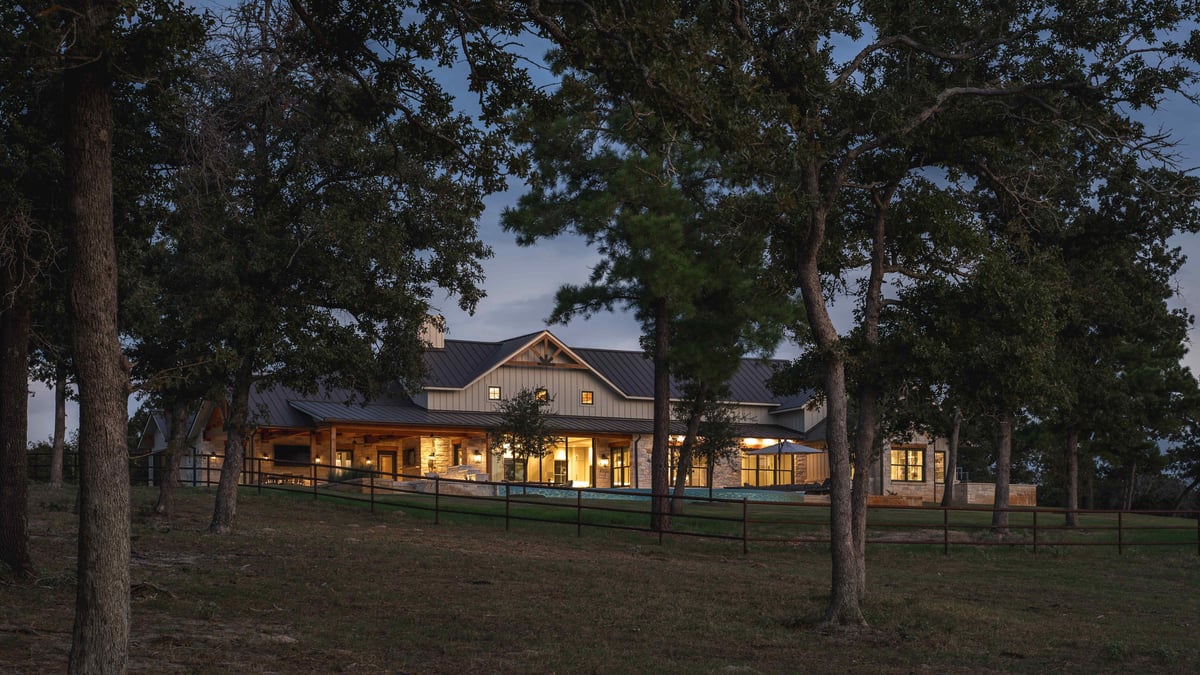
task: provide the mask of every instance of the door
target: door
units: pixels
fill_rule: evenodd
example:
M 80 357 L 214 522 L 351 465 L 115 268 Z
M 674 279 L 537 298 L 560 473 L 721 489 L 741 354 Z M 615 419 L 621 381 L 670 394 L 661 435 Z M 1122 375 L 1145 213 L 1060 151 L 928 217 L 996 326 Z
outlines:
M 396 476 L 396 469 L 397 453 L 394 451 L 380 451 L 378 454 L 379 472 L 385 477 L 395 480 Z

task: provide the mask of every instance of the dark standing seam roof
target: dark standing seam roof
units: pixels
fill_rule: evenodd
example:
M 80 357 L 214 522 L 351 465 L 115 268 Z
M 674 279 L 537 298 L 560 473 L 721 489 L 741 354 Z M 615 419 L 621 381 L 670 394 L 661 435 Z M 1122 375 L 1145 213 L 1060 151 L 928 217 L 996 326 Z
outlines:
M 425 386 L 445 388 L 462 388 L 487 372 L 501 365 L 520 348 L 543 332 L 539 331 L 499 342 L 482 342 L 445 340 L 443 349 L 429 349 L 425 356 L 430 372 Z M 653 399 L 653 363 L 641 352 L 567 347 L 602 377 L 612 383 L 624 395 L 635 398 Z M 788 397 L 776 397 L 767 386 L 767 381 L 775 371 L 788 363 L 780 360 L 745 359 L 730 381 L 731 397 L 734 402 L 778 405 L 786 399 L 800 405 L 811 397 L 811 391 Z M 680 398 L 683 394 L 680 384 L 672 380 L 671 398 Z
M 307 394 L 280 386 L 256 387 L 251 390 L 250 412 L 252 424 L 280 427 L 311 428 L 314 420 L 368 423 L 430 425 L 487 428 L 496 426 L 497 412 L 462 412 L 427 410 L 416 405 L 409 396 L 397 395 L 373 401 L 364 407 L 347 391 L 320 387 L 315 394 Z M 516 351 L 543 332 L 539 331 L 499 342 L 445 340 L 443 349 L 430 349 L 426 351 L 427 387 L 462 388 L 515 355 Z M 628 397 L 653 399 L 653 364 L 642 352 L 583 348 L 570 350 Z M 773 396 L 766 384 L 773 372 L 787 362 L 761 359 L 745 359 L 729 383 L 733 402 L 799 406 L 811 398 L 811 392 L 782 397 Z M 652 420 L 556 416 L 555 428 L 564 431 L 628 433 L 651 433 Z M 772 424 L 744 424 L 744 436 L 772 438 L 798 438 L 796 430 Z M 682 394 L 681 388 L 673 381 L 671 396 L 678 399 Z M 672 433 L 683 433 L 683 428 L 675 429 L 673 421 Z
M 501 425 L 502 415 L 492 412 L 432 411 L 413 405 L 373 404 L 366 407 L 329 402 L 307 401 L 292 401 L 291 405 L 297 410 L 320 422 L 426 426 L 481 429 L 493 429 Z M 547 420 L 551 429 L 562 432 L 633 434 L 653 434 L 653 419 L 612 418 L 554 415 Z M 756 437 L 802 439 L 803 435 L 795 430 L 771 424 L 740 424 L 739 429 L 743 437 Z M 671 421 L 670 434 L 681 435 L 686 433 L 686 425 L 681 421 Z
M 430 349 L 426 351 L 426 363 L 428 371 L 426 386 L 431 387 L 458 388 L 464 387 L 488 371 L 500 365 L 515 353 L 515 351 L 538 335 L 541 331 L 499 342 L 480 342 L 453 340 L 444 340 L 444 349 Z

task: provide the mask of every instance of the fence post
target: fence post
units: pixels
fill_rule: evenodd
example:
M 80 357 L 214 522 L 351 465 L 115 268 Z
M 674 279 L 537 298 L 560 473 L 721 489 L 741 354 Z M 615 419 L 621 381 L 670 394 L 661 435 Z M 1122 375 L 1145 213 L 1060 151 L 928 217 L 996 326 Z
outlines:
M 434 478 L 435 484 L 435 524 L 440 524 L 440 477 L 436 473 Z
M 256 458 L 257 462 L 257 469 L 256 473 L 257 477 L 257 494 L 261 496 L 262 482 L 262 458 Z
M 581 501 L 582 489 L 577 488 L 577 537 L 582 537 L 582 510 Z
M 505 528 L 508 532 L 510 528 L 510 510 L 511 488 L 511 484 L 506 483 L 504 484 L 505 498 Z
M 744 555 L 748 554 L 748 502 L 746 497 L 743 497 L 742 504 L 742 533 L 743 553 Z
M 1123 553 L 1123 511 L 1118 511 L 1118 550 L 1119 554 Z
M 196 487 L 198 484 L 198 462 L 195 461 L 194 454 L 191 464 L 192 474 L 192 487 Z
M 205 487 L 211 487 L 211 467 L 210 465 L 211 455 L 205 455 L 206 472 L 206 476 Z
M 943 554 L 948 556 L 949 540 L 949 506 L 943 508 Z
M 310 464 L 310 471 L 312 487 L 312 491 L 314 502 L 318 497 L 317 491 L 316 464 Z
M 371 513 L 375 513 L 375 472 L 373 471 L 369 473 L 370 491 L 370 507 Z

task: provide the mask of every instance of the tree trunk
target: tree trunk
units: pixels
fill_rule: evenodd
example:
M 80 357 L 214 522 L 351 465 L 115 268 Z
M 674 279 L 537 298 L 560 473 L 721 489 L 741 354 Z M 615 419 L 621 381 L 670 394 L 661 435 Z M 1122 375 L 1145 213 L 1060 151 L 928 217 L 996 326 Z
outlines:
M 252 382 L 252 375 L 248 367 L 244 367 L 239 371 L 235 381 L 225 429 L 227 434 L 224 449 L 224 456 L 216 495 L 213 518 L 207 531 L 214 534 L 226 534 L 232 532 L 236 519 L 237 499 L 238 495 L 237 491 L 245 456 L 245 443 L 248 429 L 249 401 L 249 393 Z
M 28 350 L 31 314 L 24 260 L 20 258 L 25 247 L 18 242 L 5 240 L 0 246 L 10 247 L 15 254 L 0 271 L 0 301 L 7 301 L 7 306 L 0 307 L 0 562 L 10 568 L 17 576 L 29 577 L 34 571 L 29 549 L 28 516 L 27 414 L 28 410 Z
M 879 427 L 879 388 L 874 382 L 875 373 L 863 372 L 859 378 L 858 413 L 853 452 L 854 472 L 851 497 L 852 531 L 854 547 L 854 573 L 857 579 L 860 602 L 866 596 L 866 529 L 870 466 L 875 456 L 877 431 Z M 887 216 L 898 184 L 893 182 L 881 192 L 875 192 L 872 196 L 876 211 L 872 239 L 872 256 L 863 312 L 862 325 L 868 368 L 878 356 L 880 314 L 882 307 L 882 285 L 884 273 Z
M 954 410 L 946 460 L 943 497 L 941 503 L 942 507 L 951 507 L 954 503 L 955 484 L 957 469 L 957 457 L 962 421 L 961 409 L 956 406 Z
M 870 468 L 875 455 L 875 448 L 879 421 L 878 416 L 878 395 L 875 386 L 863 385 L 859 392 L 859 412 L 855 434 L 854 445 L 851 511 L 852 517 L 852 528 L 855 557 L 854 563 L 860 601 L 865 597 L 866 585 L 865 547 L 866 539 L 867 506 L 869 491 Z
M 174 498 L 179 484 L 179 471 L 187 440 L 187 421 L 190 402 L 180 400 L 172 403 L 168 415 L 169 437 L 159 478 L 159 492 L 155 512 L 169 519 L 173 517 Z
M 671 515 L 680 513 L 685 495 L 687 478 L 690 474 L 693 463 L 694 450 L 706 403 L 709 396 L 709 390 L 707 386 L 701 385 L 696 395 L 696 399 L 691 402 L 687 422 L 686 434 L 683 442 L 680 446 L 677 462 L 674 491 L 671 503 Z
M 830 603 L 824 619 L 825 623 L 837 625 L 866 625 L 860 608 L 859 571 L 852 529 L 852 492 L 850 470 L 850 452 L 847 433 L 848 414 L 844 357 L 837 332 L 828 313 L 822 293 L 814 256 L 811 262 L 800 268 L 800 284 L 809 324 L 822 358 L 827 411 L 826 424 L 830 472 L 830 526 L 832 559 Z
M 1010 416 L 1006 413 L 999 418 L 999 439 L 997 448 L 994 505 L 992 524 L 994 532 L 999 535 L 1008 535 L 1009 516 L 1008 512 L 1009 504 L 1011 465 L 1011 447 L 1012 433 Z
M 672 497 L 670 503 L 670 514 L 675 515 L 681 513 L 686 491 L 686 482 L 692 466 L 692 444 L 685 441 L 680 447 L 676 465 L 676 472 Z
M 654 380 L 654 433 L 651 463 L 651 529 L 660 532 L 670 530 L 669 473 L 670 378 L 669 359 L 669 321 L 666 298 L 659 298 L 654 301 L 654 333 L 653 356 Z
M 1130 468 L 1128 487 L 1125 493 L 1123 508 L 1125 510 L 1131 510 L 1133 506 L 1135 486 L 1136 485 L 1137 463 L 1135 459 Z
M 1078 527 L 1079 489 L 1079 465 L 1078 442 L 1078 431 L 1075 427 L 1068 430 L 1067 443 L 1067 496 L 1065 526 Z
M 55 372 L 55 414 L 52 445 L 52 451 L 49 481 L 50 487 L 57 488 L 62 487 L 64 455 L 65 451 L 67 384 L 66 368 L 61 364 L 57 364 Z
M 128 373 L 120 349 L 117 327 L 117 269 L 113 222 L 112 187 L 112 96 L 104 62 L 105 39 L 111 31 L 118 7 L 116 2 L 85 2 L 73 7 L 75 31 L 68 59 L 78 64 L 66 70 L 64 83 L 68 133 L 66 157 L 70 218 L 73 231 L 71 302 L 73 317 L 73 342 L 80 404 L 79 435 L 80 500 L 76 611 L 68 669 L 70 673 L 118 673 L 127 670 L 130 617 L 130 507 L 128 460 L 126 444 Z

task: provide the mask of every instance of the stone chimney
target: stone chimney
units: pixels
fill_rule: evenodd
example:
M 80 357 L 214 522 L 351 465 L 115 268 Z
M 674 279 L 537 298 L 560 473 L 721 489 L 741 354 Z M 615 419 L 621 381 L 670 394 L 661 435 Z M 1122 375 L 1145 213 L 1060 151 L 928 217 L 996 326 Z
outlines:
M 421 330 L 420 337 L 427 347 L 431 349 L 444 349 L 444 342 L 445 320 L 443 315 L 428 315 L 422 325 Z

